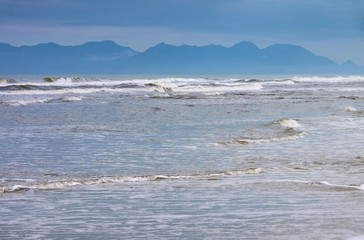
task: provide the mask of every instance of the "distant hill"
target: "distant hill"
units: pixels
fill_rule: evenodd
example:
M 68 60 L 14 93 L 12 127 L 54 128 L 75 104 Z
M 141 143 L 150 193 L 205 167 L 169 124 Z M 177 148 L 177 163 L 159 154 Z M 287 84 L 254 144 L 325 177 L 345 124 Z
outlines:
M 73 46 L 62 46 L 52 43 L 44 43 L 33 46 L 29 46 L 13 47 L 7 44 L 0 44 L 0 73 L 37 73 L 35 74 L 49 73 L 104 73 L 113 69 L 116 69 L 127 60 L 139 53 L 127 47 L 123 47 L 111 41 L 104 41 L 102 42 L 89 42 L 81 45 Z
M 177 46 L 161 43 L 142 52 L 138 52 L 128 47 L 121 46 L 111 41 L 103 41 L 101 42 L 90 42 L 75 46 L 63 46 L 52 43 L 45 43 L 32 46 L 15 47 L 5 43 L 0 43 L 0 74 L 79 74 L 83 73 L 98 74 L 242 74 L 246 73 L 267 74 L 302 73 L 322 74 L 327 73 L 344 73 L 349 74 L 364 73 L 364 68 L 349 61 L 340 66 L 326 57 L 318 56 L 302 47 L 288 44 L 276 44 L 260 50 L 253 42 L 241 42 L 229 47 L 224 47 L 219 45 L 197 46 L 182 45 Z

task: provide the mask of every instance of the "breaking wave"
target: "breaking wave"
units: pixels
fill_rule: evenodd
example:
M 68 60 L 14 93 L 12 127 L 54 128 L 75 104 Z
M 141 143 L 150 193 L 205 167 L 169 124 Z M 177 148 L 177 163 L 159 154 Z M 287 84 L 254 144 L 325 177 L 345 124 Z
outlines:
M 344 108 L 346 111 L 351 112 L 357 112 L 358 110 L 356 108 L 352 107 L 348 107 Z
M 53 98 L 35 99 L 21 99 L 15 100 L 1 101 L 0 104 L 4 105 L 15 106 L 25 106 L 33 104 L 42 103 L 49 103 L 66 102 L 70 102 L 81 101 L 82 99 L 82 97 L 70 96 L 66 96 L 58 98 Z
M 238 82 L 230 79 L 222 81 L 203 78 L 171 78 L 149 79 L 119 80 L 90 79 L 72 78 L 45 78 L 48 80 L 41 82 L 13 83 L 6 83 L 0 85 L 0 93 L 3 95 L 35 95 L 58 94 L 86 94 L 100 92 L 134 93 L 147 94 L 151 96 L 162 95 L 173 97 L 174 96 L 193 94 L 212 95 L 219 95 L 229 93 L 260 90 L 262 87 L 262 83 L 252 82 Z
M 281 119 L 274 123 L 278 124 L 283 127 L 290 128 L 298 128 L 302 126 L 295 120 L 293 119 Z
M 353 107 L 347 107 L 343 109 L 347 110 L 346 111 L 351 113 L 355 116 L 359 117 L 363 117 L 364 115 L 364 110 L 359 110 Z
M 300 130 L 301 126 L 296 120 L 292 119 L 282 119 L 277 121 L 276 121 L 271 124 L 269 124 L 264 127 L 260 129 L 254 129 L 249 132 L 249 137 L 242 136 L 234 139 L 222 142 L 220 144 L 224 145 L 247 144 L 257 144 L 275 142 L 292 140 L 296 140 L 304 136 L 304 132 Z
M 0 85 L 3 84 L 9 84 L 16 83 L 16 80 L 12 79 L 2 78 L 0 78 Z
M 273 137 L 262 139 L 256 138 L 240 138 L 229 141 L 224 142 L 220 143 L 224 145 L 241 144 L 258 144 L 276 142 L 283 141 L 296 140 L 302 137 L 303 135 L 303 133 L 297 134 L 296 133 L 291 135 L 279 137 Z
M 48 77 L 41 81 L 37 80 L 28 81 L 22 80 L 17 81 L 10 79 L 0 79 L 0 94 L 3 99 L 8 98 L 22 98 L 27 95 L 28 100 L 19 100 L 19 103 L 12 102 L 8 105 L 23 106 L 34 103 L 44 103 L 40 96 L 51 95 L 53 97 L 61 95 L 73 95 L 84 96 L 90 94 L 95 94 L 104 93 L 153 98 L 194 99 L 207 98 L 217 96 L 241 95 L 261 93 L 267 93 L 267 96 L 274 96 L 283 89 L 285 91 L 295 90 L 296 91 L 306 89 L 309 84 L 311 90 L 320 90 L 331 91 L 334 89 L 342 91 L 358 91 L 361 86 L 355 86 L 349 89 L 344 87 L 343 84 L 349 82 L 359 83 L 364 81 L 364 77 L 360 76 L 336 77 L 318 77 L 298 77 L 275 79 L 276 78 L 260 79 L 242 79 L 226 78 L 222 79 L 204 78 L 176 78 L 124 79 L 90 78 L 70 77 L 58 78 Z M 28 103 L 20 101 L 34 101 Z M 48 99 L 44 101 L 48 104 Z
M 353 82 L 360 82 L 364 81 L 364 76 L 326 76 L 328 77 L 322 76 L 315 76 L 305 77 L 301 77 L 295 76 L 297 77 L 293 77 L 292 80 L 294 82 L 315 82 L 334 83 Z
M 80 179 L 73 179 L 54 181 L 33 183 L 28 185 L 24 185 L 0 186 L 0 193 L 7 193 L 23 191 L 32 190 L 51 190 L 62 189 L 76 186 L 93 185 L 116 183 L 137 182 L 144 182 L 153 181 L 168 180 L 195 179 L 210 180 L 214 180 L 221 177 L 234 176 L 249 174 L 257 174 L 264 173 L 264 170 L 259 167 L 257 168 L 252 168 L 241 170 L 234 170 L 211 173 L 203 173 L 187 175 L 162 175 L 140 176 L 103 176 Z

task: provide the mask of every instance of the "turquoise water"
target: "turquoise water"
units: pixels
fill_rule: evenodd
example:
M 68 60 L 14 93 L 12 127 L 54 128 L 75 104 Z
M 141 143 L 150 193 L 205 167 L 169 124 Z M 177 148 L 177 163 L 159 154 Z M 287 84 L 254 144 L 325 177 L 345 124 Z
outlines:
M 22 77 L 0 82 L 0 239 L 254 239 L 364 239 L 364 156 L 364 78 L 359 76 L 341 77 L 285 77 L 251 79 L 227 78 L 150 78 L 128 79 L 94 77 L 57 79 L 53 82 L 45 82 L 40 78 Z

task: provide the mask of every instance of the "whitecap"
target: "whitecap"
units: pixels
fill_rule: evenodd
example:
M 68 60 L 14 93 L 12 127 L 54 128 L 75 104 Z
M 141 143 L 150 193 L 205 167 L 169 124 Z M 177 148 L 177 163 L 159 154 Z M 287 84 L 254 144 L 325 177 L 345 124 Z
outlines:
M 79 78 L 81 77 L 46 77 L 43 79 L 45 82 L 52 83 L 63 83 L 61 84 L 67 83 L 69 84 L 70 83 L 84 81 L 86 80 Z
M 45 103 L 49 102 L 50 101 L 54 99 L 50 99 L 46 98 L 48 99 L 40 99 L 24 100 L 12 100 L 3 102 L 3 104 L 13 106 L 26 106 L 30 104 Z
M 82 97 L 68 96 L 66 96 L 60 99 L 63 100 L 61 101 L 68 102 L 81 101 L 82 99 Z
M 364 115 L 364 110 L 359 110 L 353 107 L 345 107 L 347 108 L 343 108 L 348 112 L 350 112 L 354 114 L 355 116 L 359 117 L 363 117 Z
M 2 84 L 0 90 L 2 95 L 45 95 L 50 94 L 54 95 L 65 94 L 87 94 L 101 92 L 113 92 L 129 94 L 131 93 L 142 94 L 149 93 L 154 97 L 155 93 L 167 95 L 166 97 L 182 96 L 186 95 L 190 96 L 191 94 L 214 95 L 230 94 L 260 90 L 264 87 L 262 82 L 238 82 L 229 79 L 225 80 L 215 80 L 203 78 L 171 78 L 149 79 L 119 80 L 102 80 L 71 78 L 47 78 L 47 81 L 41 82 L 27 82 L 7 84 Z
M 318 82 L 333 83 L 352 82 L 360 82 L 364 81 L 364 76 L 320 76 L 302 77 L 297 76 L 292 78 L 292 81 L 297 82 Z
M 263 83 L 266 85 L 292 85 L 296 84 L 295 81 L 287 79 L 283 80 L 267 80 Z
M 278 120 L 276 123 L 283 127 L 292 128 L 297 128 L 301 127 L 301 123 L 300 125 L 296 120 L 292 119 L 280 119 L 282 120 Z
M 45 103 L 64 102 L 68 102 L 81 101 L 82 99 L 82 97 L 70 96 L 64 96 L 66 97 L 58 98 L 43 98 L 37 99 L 23 99 L 13 100 L 3 101 L 0 103 L 4 105 L 15 106 L 25 106 L 35 104 Z
M 345 110 L 349 112 L 355 112 L 358 110 L 356 108 L 352 107 L 346 107 Z
M 332 184 L 326 181 L 322 181 L 318 182 L 313 182 L 312 184 L 324 185 L 333 188 L 335 190 L 340 191 L 351 190 L 355 190 L 364 191 L 364 184 L 357 186 L 359 185 L 348 185 Z

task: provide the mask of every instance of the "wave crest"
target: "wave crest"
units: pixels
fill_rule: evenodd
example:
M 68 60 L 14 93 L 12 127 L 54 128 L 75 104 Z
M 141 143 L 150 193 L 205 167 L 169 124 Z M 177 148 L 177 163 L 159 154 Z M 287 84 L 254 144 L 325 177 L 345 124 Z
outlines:
M 277 121 L 274 123 L 278 124 L 283 127 L 290 128 L 298 128 L 302 126 L 295 120 L 293 119 L 282 119 Z
M 71 96 L 66 96 L 58 98 L 54 98 L 34 99 L 21 99 L 15 100 L 1 101 L 0 104 L 4 105 L 15 106 L 25 106 L 33 104 L 46 103 L 50 103 L 69 102 L 73 102 L 80 101 L 84 98 L 81 97 Z
M 228 145 L 243 144 L 241 145 L 250 144 L 259 144 L 266 143 L 283 141 L 296 140 L 303 137 L 305 133 L 298 128 L 303 127 L 296 120 L 290 119 L 283 119 L 276 121 L 271 124 L 266 125 L 263 128 L 250 130 L 249 137 L 242 136 L 228 141 L 220 142 L 220 144 L 224 145 Z

